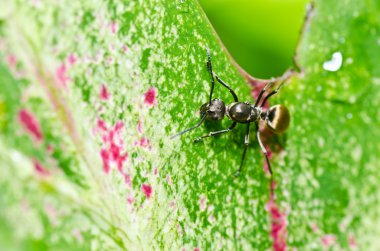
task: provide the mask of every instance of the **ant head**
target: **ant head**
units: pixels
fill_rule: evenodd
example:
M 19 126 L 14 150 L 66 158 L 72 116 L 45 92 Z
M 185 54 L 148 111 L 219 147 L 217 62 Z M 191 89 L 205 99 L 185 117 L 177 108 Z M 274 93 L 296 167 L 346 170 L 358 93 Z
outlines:
M 211 101 L 211 105 L 210 103 L 206 103 L 201 106 L 200 110 L 201 116 L 202 116 L 206 115 L 206 119 L 209 120 L 222 120 L 224 117 L 226 110 L 225 104 L 222 100 L 218 99 L 215 99 Z
M 290 114 L 288 110 L 285 106 L 281 105 L 277 105 L 270 107 L 267 113 L 266 119 L 267 125 L 274 133 L 280 133 L 284 132 L 288 128 L 290 120 Z

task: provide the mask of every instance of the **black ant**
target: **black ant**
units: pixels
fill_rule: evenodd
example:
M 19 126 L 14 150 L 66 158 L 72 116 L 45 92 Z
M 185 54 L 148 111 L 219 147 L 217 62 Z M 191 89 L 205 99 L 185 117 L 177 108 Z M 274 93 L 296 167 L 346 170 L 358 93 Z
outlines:
M 207 68 L 211 77 L 211 89 L 209 99 L 209 101 L 201 106 L 200 109 L 201 120 L 194 126 L 180 132 L 172 136 L 171 139 L 181 135 L 198 127 L 206 120 L 215 121 L 219 121 L 223 119 L 225 115 L 233 122 L 229 128 L 222 130 L 209 133 L 195 139 L 194 144 L 205 138 L 229 132 L 234 129 L 237 123 L 246 124 L 245 144 L 241 161 L 240 166 L 234 175 L 236 177 L 241 173 L 249 141 L 249 134 L 250 124 L 254 121 L 256 129 L 256 135 L 261 149 L 265 157 L 271 177 L 272 177 L 272 171 L 268 156 L 268 153 L 262 142 L 260 137 L 259 122 L 260 120 L 264 121 L 271 131 L 278 134 L 284 132 L 288 127 L 290 120 L 290 115 L 288 109 L 282 105 L 277 105 L 270 107 L 267 111 L 263 111 L 263 106 L 268 99 L 279 91 L 284 82 L 284 81 L 274 90 L 267 95 L 259 105 L 263 95 L 273 84 L 271 80 L 261 91 L 254 105 L 252 105 L 248 102 L 239 102 L 237 96 L 233 90 L 213 72 L 212 67 L 209 49 L 207 49 Z M 215 83 L 215 79 L 222 85 L 229 90 L 234 99 L 234 103 L 227 106 L 225 104 L 221 99 L 212 99 Z

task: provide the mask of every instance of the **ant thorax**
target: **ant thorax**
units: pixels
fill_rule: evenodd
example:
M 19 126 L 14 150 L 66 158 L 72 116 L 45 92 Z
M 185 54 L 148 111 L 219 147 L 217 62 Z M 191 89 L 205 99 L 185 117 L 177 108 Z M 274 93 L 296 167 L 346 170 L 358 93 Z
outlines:
M 259 120 L 261 115 L 262 109 L 259 107 L 255 107 L 251 105 L 247 102 L 234 102 L 227 107 L 226 111 L 226 115 L 233 121 L 239 123 L 246 123 L 255 122 Z

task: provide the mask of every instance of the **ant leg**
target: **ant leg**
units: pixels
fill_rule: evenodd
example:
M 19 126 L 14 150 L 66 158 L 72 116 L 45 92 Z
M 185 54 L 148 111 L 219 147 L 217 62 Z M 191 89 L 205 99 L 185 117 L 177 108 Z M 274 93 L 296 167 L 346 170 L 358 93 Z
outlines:
M 241 160 L 240 166 L 239 168 L 234 175 L 234 177 L 236 177 L 241 173 L 243 166 L 243 162 L 244 164 L 245 157 L 249 142 L 249 133 L 250 123 L 247 124 L 247 125 L 245 137 L 245 143 L 243 153 Z
M 197 124 L 194 126 L 184 130 L 170 137 L 171 140 L 178 136 L 179 136 L 198 127 L 200 126 L 205 119 L 206 118 L 206 114 L 205 114 L 198 123 L 199 124 Z
M 260 133 L 259 129 L 258 122 L 255 123 L 256 127 L 256 131 L 257 139 L 259 143 L 261 149 L 265 157 L 267 166 L 268 166 L 268 170 L 270 174 L 270 182 L 269 186 L 270 194 L 272 197 L 274 194 L 274 185 L 273 174 L 270 162 L 268 157 L 268 153 L 261 140 Z
M 281 88 L 284 83 L 284 82 L 285 81 L 281 82 L 279 86 L 273 91 L 266 96 L 260 106 L 261 107 L 263 107 L 266 101 L 272 96 L 277 93 L 278 93 L 279 89 Z
M 224 82 L 213 72 L 212 67 L 210 52 L 209 48 L 208 47 L 206 51 L 207 55 L 207 68 L 211 76 L 211 85 L 212 83 L 209 99 L 209 104 L 211 104 L 213 91 L 214 89 L 215 84 L 214 75 L 218 82 L 220 83 L 229 90 L 232 95 L 233 95 L 235 102 L 238 102 L 238 100 L 237 96 L 233 90 Z
M 256 127 L 256 133 L 257 139 L 259 143 L 261 149 L 265 157 L 268 168 L 271 178 L 272 179 L 273 174 L 270 162 L 268 157 L 268 153 L 261 140 L 260 133 L 259 129 L 258 122 L 255 123 Z
M 214 75 L 213 75 L 211 59 L 210 52 L 209 48 L 208 47 L 206 51 L 207 57 L 207 69 L 210 74 L 211 78 L 211 89 L 209 99 L 209 104 L 211 104 L 212 96 L 215 84 Z
M 233 97 L 235 102 L 238 102 L 238 98 L 234 91 L 222 80 L 214 73 L 215 77 L 220 84 L 221 84 L 229 90 Z
M 255 107 L 257 106 L 261 99 L 263 94 L 265 93 L 267 89 L 271 87 L 273 84 L 273 82 L 271 81 L 269 82 L 268 82 L 262 90 L 261 90 L 257 99 L 254 106 Z
M 221 134 L 226 133 L 230 131 L 235 127 L 237 123 L 235 122 L 228 128 L 223 130 L 212 132 L 208 133 L 210 134 L 204 135 L 202 136 L 195 139 L 194 139 L 193 143 L 196 143 L 205 138 L 215 136 Z

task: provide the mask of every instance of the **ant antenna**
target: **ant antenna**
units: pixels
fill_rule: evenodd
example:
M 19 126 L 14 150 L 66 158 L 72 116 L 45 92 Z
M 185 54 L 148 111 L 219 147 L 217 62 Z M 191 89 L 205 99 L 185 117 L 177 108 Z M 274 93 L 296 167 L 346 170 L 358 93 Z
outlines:
M 266 96 L 260 106 L 261 107 L 263 107 L 265 103 L 272 95 L 276 94 L 285 82 L 286 81 L 282 81 L 277 88 Z M 257 101 L 256 103 L 258 103 Z
M 170 137 L 171 140 L 178 136 L 179 136 L 194 129 L 198 127 L 202 124 L 205 119 L 207 114 L 204 114 L 199 122 L 194 126 L 184 130 Z
M 271 81 L 267 83 L 265 87 L 261 90 L 257 99 L 255 103 L 254 107 L 258 107 L 257 106 L 261 99 L 263 94 L 265 93 L 267 89 L 268 89 L 273 85 L 273 81 Z

